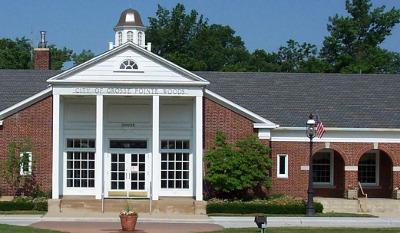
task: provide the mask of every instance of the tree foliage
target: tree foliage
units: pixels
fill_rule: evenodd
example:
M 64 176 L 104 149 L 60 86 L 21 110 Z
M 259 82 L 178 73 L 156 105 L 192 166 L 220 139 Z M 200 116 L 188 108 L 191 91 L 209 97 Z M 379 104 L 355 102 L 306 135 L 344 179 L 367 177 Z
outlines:
M 79 54 L 75 53 L 71 56 L 73 62 L 73 66 L 75 66 L 83 63 L 93 58 L 95 55 L 90 49 L 88 50 L 83 49 Z
M 23 37 L 21 38 L 16 38 L 16 40 L 7 39 L 7 38 L 0 39 L 0 69 L 28 69 L 32 68 L 32 61 L 31 56 L 32 48 L 30 44 L 28 39 Z
M 31 178 L 33 174 L 21 174 L 21 167 L 29 165 L 29 156 L 28 152 L 32 152 L 32 145 L 28 137 L 18 141 L 12 141 L 8 144 L 7 149 L 7 153 L 5 162 L 3 164 L 2 169 L 3 176 L 5 180 L 10 186 L 12 190 L 14 196 L 16 196 Z M 34 164 L 32 160 L 32 168 Z
M 272 161 L 268 156 L 269 149 L 264 145 L 253 135 L 238 141 L 234 144 L 230 144 L 226 142 L 226 137 L 223 133 L 219 132 L 216 135 L 214 148 L 207 152 L 205 159 L 207 163 L 207 171 L 205 179 L 212 187 L 217 197 L 230 198 L 241 197 L 245 193 L 250 190 L 260 189 L 262 187 L 270 187 L 270 182 L 269 171 L 272 165 Z
M 62 49 L 58 48 L 54 45 L 49 45 L 50 53 L 50 65 L 52 70 L 60 70 L 62 69 L 65 62 L 71 61 L 71 57 L 73 53 L 73 50 L 63 47 Z
M 378 46 L 390 35 L 394 26 L 400 22 L 400 10 L 393 8 L 386 12 L 384 6 L 373 9 L 370 0 L 346 0 L 346 9 L 349 14 L 348 16 L 342 16 L 336 15 L 329 18 L 329 23 L 327 28 L 330 35 L 325 38 L 321 52 L 321 57 L 333 66 L 333 72 L 337 72 L 356 73 L 360 72 L 367 73 L 389 73 L 396 72 L 395 62 L 398 58 L 399 54 L 388 52 Z

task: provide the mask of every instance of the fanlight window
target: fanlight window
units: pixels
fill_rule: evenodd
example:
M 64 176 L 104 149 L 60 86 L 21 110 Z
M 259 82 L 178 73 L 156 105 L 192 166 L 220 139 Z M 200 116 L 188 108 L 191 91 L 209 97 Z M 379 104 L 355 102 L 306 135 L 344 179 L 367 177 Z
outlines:
M 122 70 L 136 70 L 138 69 L 138 65 L 132 60 L 125 60 L 125 61 L 121 63 L 120 68 Z

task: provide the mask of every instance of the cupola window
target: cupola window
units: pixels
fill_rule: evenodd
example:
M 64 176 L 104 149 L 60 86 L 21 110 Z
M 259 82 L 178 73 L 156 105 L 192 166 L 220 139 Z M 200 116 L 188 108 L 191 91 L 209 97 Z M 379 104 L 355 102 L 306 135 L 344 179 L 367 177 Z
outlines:
M 138 45 L 141 46 L 142 44 L 143 37 L 143 33 L 141 32 L 139 32 L 138 35 Z
M 133 32 L 132 31 L 128 31 L 127 34 L 127 41 L 132 42 L 133 42 Z
M 122 32 L 118 32 L 118 45 L 121 45 L 122 43 Z
M 132 60 L 126 60 L 122 62 L 120 66 L 120 69 L 123 70 L 136 70 L 138 69 L 138 65 Z

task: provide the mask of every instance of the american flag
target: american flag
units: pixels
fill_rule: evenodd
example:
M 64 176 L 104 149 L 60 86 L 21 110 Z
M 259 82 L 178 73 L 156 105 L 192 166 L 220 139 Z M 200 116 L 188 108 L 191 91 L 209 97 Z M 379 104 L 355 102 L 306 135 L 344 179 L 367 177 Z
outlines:
M 317 115 L 316 118 L 316 134 L 318 138 L 322 138 L 322 137 L 326 131 L 322 122 L 319 117 L 319 115 Z

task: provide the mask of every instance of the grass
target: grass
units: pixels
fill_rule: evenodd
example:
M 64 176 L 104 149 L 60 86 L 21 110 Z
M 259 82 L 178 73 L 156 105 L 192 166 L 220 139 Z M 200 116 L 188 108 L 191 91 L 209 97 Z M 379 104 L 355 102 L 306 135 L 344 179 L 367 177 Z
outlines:
M 268 228 L 266 232 L 269 233 L 400 233 L 400 228 L 378 228 L 374 229 L 366 228 L 311 228 L 305 227 L 301 228 L 297 227 L 295 228 L 288 227 L 284 228 Z M 259 233 L 261 229 L 253 228 L 244 228 L 240 229 L 228 228 L 221 231 L 208 232 L 211 233 Z
M 46 214 L 46 211 L 29 210 L 15 210 L 13 211 L 0 211 L 0 215 L 42 215 Z
M 304 217 L 307 215 L 295 214 L 256 214 L 258 213 L 252 214 L 240 214 L 216 213 L 211 213 L 213 214 L 208 214 L 208 216 L 252 216 L 261 215 L 269 217 Z M 318 213 L 314 216 L 317 217 L 378 217 L 373 215 L 368 214 L 348 213 L 340 213 L 331 212 L 327 213 Z
M 38 229 L 30 227 L 12 226 L 13 225 L 0 224 L 0 232 L 3 233 L 62 233 L 59 231 L 54 231 L 50 230 Z

